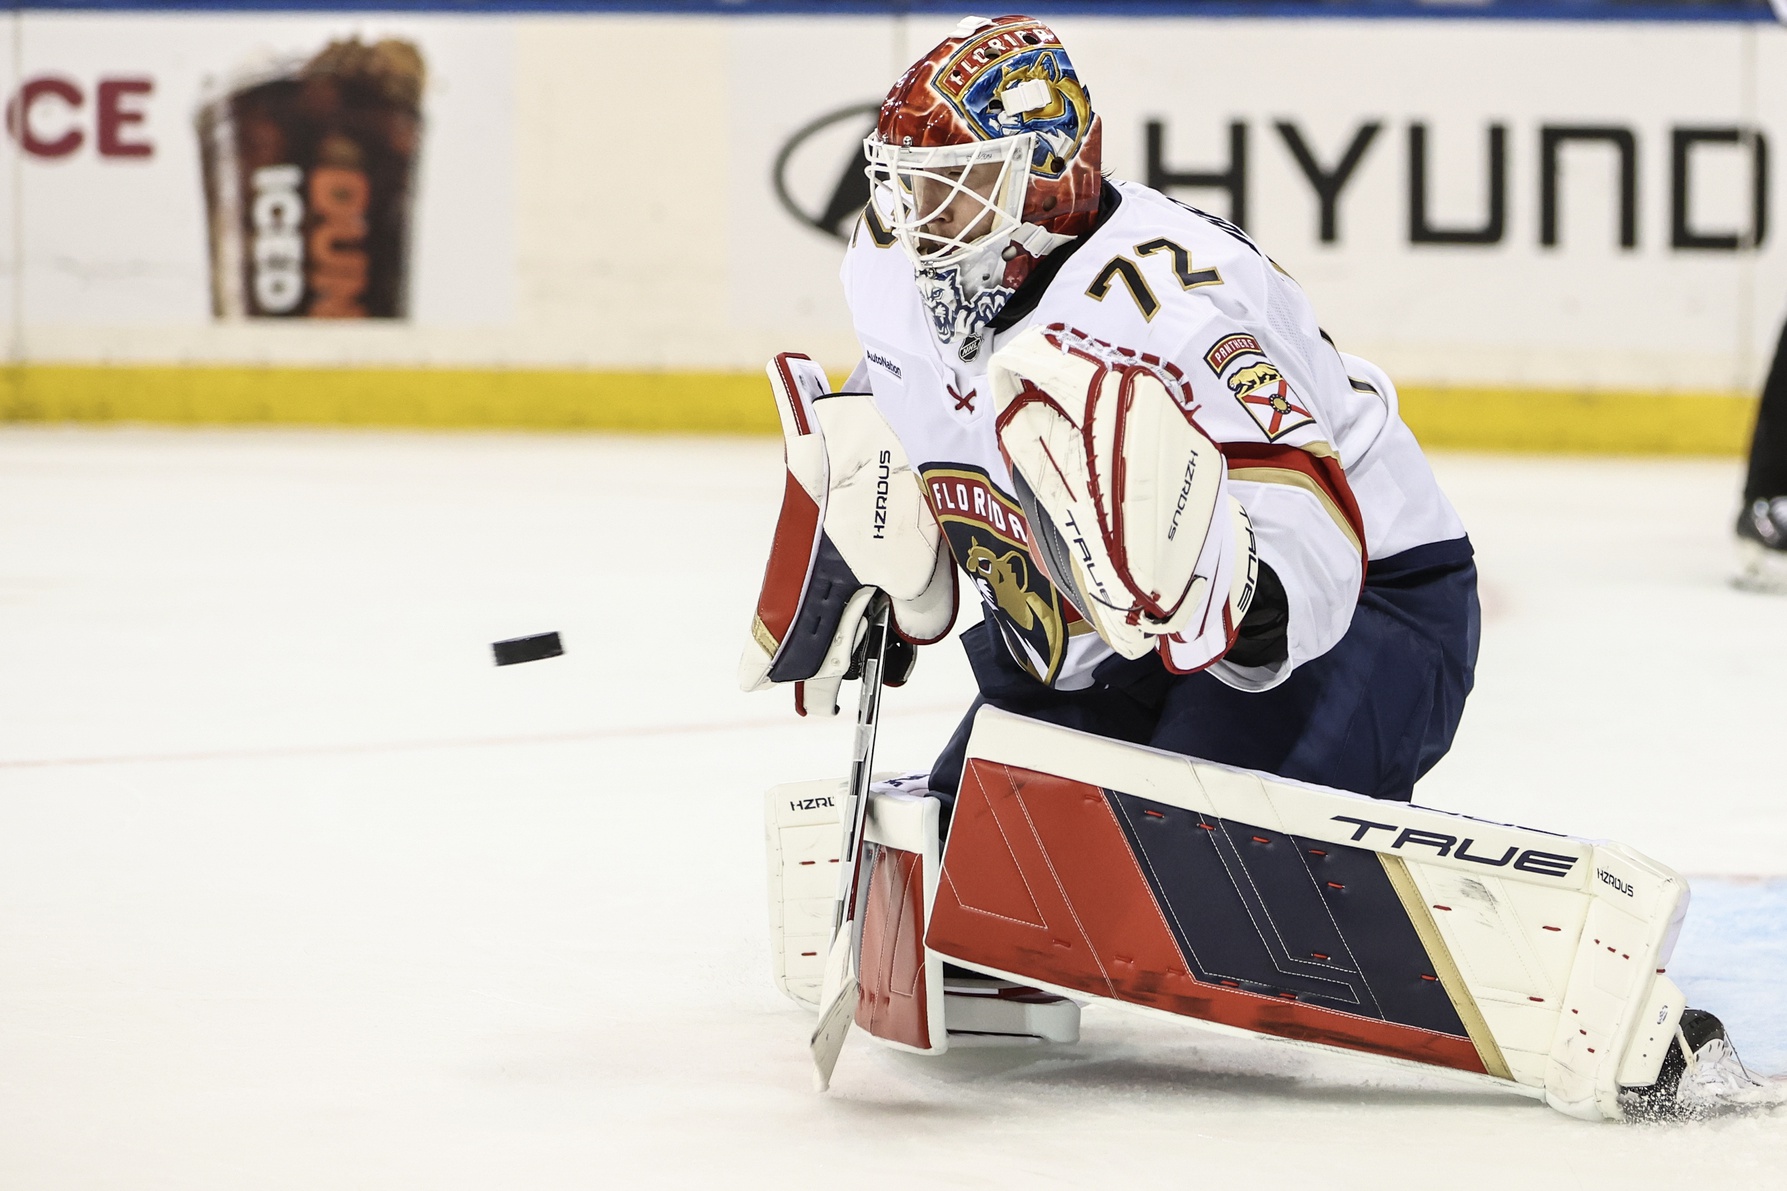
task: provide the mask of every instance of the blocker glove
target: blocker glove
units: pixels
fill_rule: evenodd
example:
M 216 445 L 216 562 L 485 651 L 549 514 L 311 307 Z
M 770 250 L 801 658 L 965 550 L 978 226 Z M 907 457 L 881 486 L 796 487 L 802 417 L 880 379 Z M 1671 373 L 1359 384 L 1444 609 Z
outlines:
M 767 368 L 785 436 L 786 479 L 783 501 L 751 630 L 740 666 L 740 686 L 748 692 L 792 682 L 798 714 L 836 715 L 838 686 L 846 679 L 859 677 L 869 606 L 877 588 L 890 597 L 893 630 L 883 674 L 886 685 L 901 686 L 916 663 L 916 646 L 942 639 L 953 623 L 957 602 L 955 573 L 947 543 L 900 443 L 867 394 L 832 394 L 824 371 L 804 354 L 777 354 Z

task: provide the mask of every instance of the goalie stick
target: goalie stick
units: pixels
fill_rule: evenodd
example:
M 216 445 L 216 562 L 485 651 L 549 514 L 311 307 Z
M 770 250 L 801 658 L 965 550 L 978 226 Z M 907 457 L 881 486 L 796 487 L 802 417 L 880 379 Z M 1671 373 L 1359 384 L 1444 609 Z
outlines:
M 882 686 L 881 679 L 889 632 L 890 606 L 888 597 L 877 590 L 868 616 L 858 710 L 849 780 L 840 814 L 843 835 L 840 853 L 839 896 L 820 999 L 820 1019 L 809 1041 L 818 1091 L 826 1090 L 855 1012 L 860 966 L 861 926 L 857 913 L 860 865 Z

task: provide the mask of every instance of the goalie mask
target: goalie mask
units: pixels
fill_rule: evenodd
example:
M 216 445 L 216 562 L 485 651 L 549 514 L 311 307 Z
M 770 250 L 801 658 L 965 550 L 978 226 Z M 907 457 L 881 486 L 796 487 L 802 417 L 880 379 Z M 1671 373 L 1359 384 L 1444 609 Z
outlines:
M 1101 125 L 1060 41 L 1048 27 L 1028 17 L 1008 16 L 995 19 L 969 18 L 897 81 L 882 106 L 876 129 L 864 142 L 872 191 L 870 216 L 885 225 L 914 264 L 916 279 L 935 335 L 945 344 L 960 340 L 959 355 L 969 360 L 978 349 L 979 334 L 1047 253 L 1091 229 L 1099 208 Z

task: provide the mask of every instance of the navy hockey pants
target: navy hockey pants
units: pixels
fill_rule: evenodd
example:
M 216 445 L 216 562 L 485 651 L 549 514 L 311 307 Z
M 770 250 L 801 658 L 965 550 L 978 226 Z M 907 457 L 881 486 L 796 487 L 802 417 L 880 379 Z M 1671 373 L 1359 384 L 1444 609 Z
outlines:
M 1329 652 L 1298 667 L 1284 683 L 1264 692 L 1242 692 L 1204 672 L 1173 676 L 1154 655 L 1134 660 L 1113 657 L 1099 666 L 1092 687 L 1063 693 L 1043 686 L 1015 665 L 992 625 L 984 621 L 961 635 L 982 692 L 932 768 L 930 787 L 951 802 L 960 780 L 973 714 L 982 705 L 1160 749 L 1386 799 L 1410 800 L 1414 784 L 1449 750 L 1473 679 L 1481 629 L 1475 569 L 1469 538 L 1424 545 L 1369 564 L 1364 588 L 1348 632 Z

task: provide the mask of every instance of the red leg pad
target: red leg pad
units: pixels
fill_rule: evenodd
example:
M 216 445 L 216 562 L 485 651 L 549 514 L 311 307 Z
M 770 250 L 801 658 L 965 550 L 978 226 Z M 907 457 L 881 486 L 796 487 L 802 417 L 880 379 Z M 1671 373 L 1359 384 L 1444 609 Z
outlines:
M 874 854 L 863 910 L 863 932 L 856 1023 L 874 1036 L 922 1049 L 931 1047 L 926 989 L 923 910 L 924 894 L 923 859 L 919 853 L 871 844 Z
M 1471 1040 L 1224 986 L 1194 977 L 1102 789 L 1094 785 L 972 757 L 962 779 L 927 940 L 932 949 L 951 959 L 1068 989 L 1260 1033 L 1479 1072 L 1483 1065 Z

